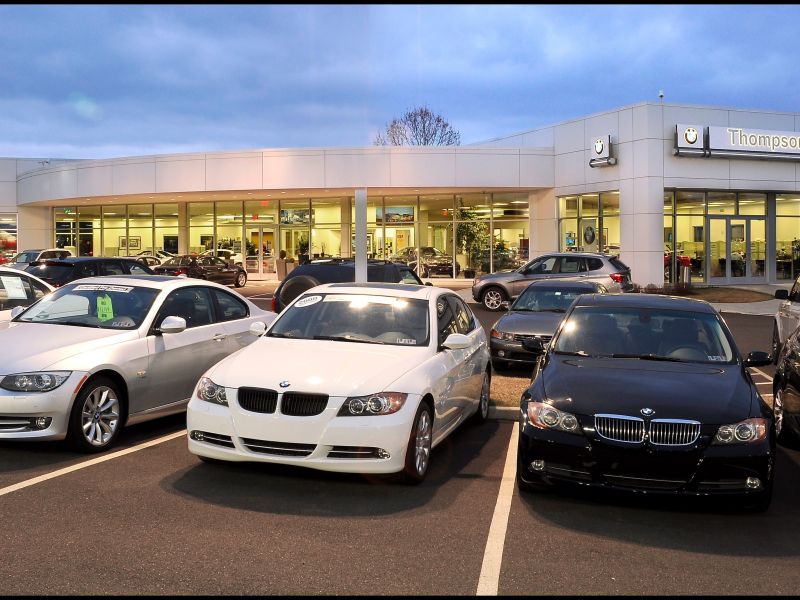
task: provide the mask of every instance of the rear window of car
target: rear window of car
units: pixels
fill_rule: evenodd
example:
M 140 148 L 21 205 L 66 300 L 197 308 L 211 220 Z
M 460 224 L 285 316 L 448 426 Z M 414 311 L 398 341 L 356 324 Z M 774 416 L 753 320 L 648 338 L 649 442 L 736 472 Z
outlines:
M 615 269 L 623 270 L 627 270 L 630 268 L 622 262 L 622 261 L 615 257 L 608 260 Z
M 602 259 L 590 257 L 586 259 L 589 271 L 599 270 L 603 268 L 603 263 Z
M 30 267 L 26 270 L 33 275 L 49 282 L 58 282 L 70 280 L 74 270 L 74 265 L 70 264 L 50 264 L 48 265 L 38 265 L 34 267 Z

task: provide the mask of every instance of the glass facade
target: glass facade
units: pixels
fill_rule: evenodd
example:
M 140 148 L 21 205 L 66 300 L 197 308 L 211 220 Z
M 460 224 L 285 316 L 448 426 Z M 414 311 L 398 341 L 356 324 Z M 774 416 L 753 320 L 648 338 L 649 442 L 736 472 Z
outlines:
M 353 256 L 355 249 L 355 208 L 353 197 L 313 198 L 283 198 L 277 199 L 256 199 L 244 201 L 199 202 L 62 207 L 53 209 L 55 246 L 69 249 L 76 255 L 122 256 L 161 250 L 177 254 L 182 240 L 184 251 L 197 253 L 226 248 L 242 256 L 250 273 L 275 273 L 275 259 L 282 254 L 296 262 L 325 258 Z M 528 260 L 529 242 L 528 193 L 367 196 L 367 252 L 369 258 L 403 261 L 415 267 L 421 276 L 472 277 L 482 273 L 516 268 Z
M 618 190 L 598 193 L 558 197 L 559 223 L 559 251 L 601 252 L 614 255 L 620 253 L 620 204 Z
M 0 213 L 0 263 L 10 260 L 17 252 L 17 218 L 16 214 L 10 213 Z

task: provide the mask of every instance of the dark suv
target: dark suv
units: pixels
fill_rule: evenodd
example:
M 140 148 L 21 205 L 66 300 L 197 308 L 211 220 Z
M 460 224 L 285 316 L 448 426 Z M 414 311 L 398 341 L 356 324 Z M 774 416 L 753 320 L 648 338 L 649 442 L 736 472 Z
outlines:
M 153 271 L 143 263 L 135 259 L 107 257 L 68 257 L 68 258 L 38 261 L 31 263 L 25 270 L 55 287 L 59 287 L 74 280 L 90 277 L 110 275 L 155 275 Z
M 316 261 L 301 265 L 292 270 L 280 284 L 273 294 L 272 307 L 273 312 L 279 312 L 301 294 L 311 288 L 321 284 L 355 282 L 355 263 L 353 259 L 332 259 Z M 369 282 L 401 283 L 423 285 L 423 283 L 412 269 L 406 265 L 388 261 L 370 260 L 367 264 L 367 278 Z

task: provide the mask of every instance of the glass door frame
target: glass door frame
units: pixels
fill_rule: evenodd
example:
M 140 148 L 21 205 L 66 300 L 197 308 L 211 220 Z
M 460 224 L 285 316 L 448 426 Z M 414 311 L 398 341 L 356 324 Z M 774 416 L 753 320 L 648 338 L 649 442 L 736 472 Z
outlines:
M 245 241 L 244 248 L 244 265 L 249 279 L 256 280 L 260 280 L 277 279 L 277 273 L 275 260 L 278 256 L 280 243 L 279 229 L 277 225 L 251 224 L 247 224 L 243 227 L 245 231 L 243 237 Z M 255 255 L 248 255 L 247 250 L 247 243 L 251 241 L 251 234 L 258 232 L 258 238 Z M 269 254 L 265 254 L 264 249 L 265 244 L 264 239 L 266 231 L 272 233 L 273 245 Z M 251 263 L 255 258 L 255 266 Z
M 763 274 L 759 276 L 752 275 L 752 261 L 750 257 L 745 258 L 745 275 L 740 277 L 732 277 L 732 247 L 732 221 L 740 222 L 744 221 L 745 229 L 745 236 L 744 240 L 745 248 L 752 251 L 752 223 L 759 220 L 763 222 L 765 238 L 769 235 L 768 216 L 720 215 L 720 216 L 706 216 L 705 252 L 707 257 L 706 264 L 706 281 L 710 284 L 720 284 L 724 285 L 737 284 L 758 284 L 767 282 L 767 265 L 769 258 L 765 254 Z M 726 261 L 724 277 L 711 277 L 711 270 L 711 238 L 712 224 L 713 220 L 725 221 L 725 253 Z M 765 248 L 770 248 L 769 243 L 765 243 Z

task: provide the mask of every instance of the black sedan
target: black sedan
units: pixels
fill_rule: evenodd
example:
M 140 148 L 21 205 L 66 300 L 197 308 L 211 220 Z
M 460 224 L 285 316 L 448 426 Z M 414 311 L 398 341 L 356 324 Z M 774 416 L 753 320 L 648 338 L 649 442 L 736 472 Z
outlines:
M 762 399 L 745 367 L 770 364 L 769 354 L 755 351 L 742 361 L 729 330 L 715 309 L 705 302 L 664 296 L 596 294 L 579 296 L 565 316 L 551 344 L 546 349 L 536 340 L 524 342 L 529 349 L 544 352 L 535 366 L 532 383 L 522 396 L 517 475 L 518 487 L 525 492 L 560 483 L 653 493 L 704 496 L 734 496 L 749 510 L 767 510 L 772 496 L 775 447 L 775 421 L 772 410 Z
M 501 370 L 512 364 L 533 364 L 539 356 L 522 347 L 522 340 L 532 338 L 541 340 L 544 345 L 549 343 L 565 314 L 574 300 L 582 294 L 607 293 L 606 287 L 597 282 L 586 281 L 550 279 L 532 282 L 509 307 L 509 311 L 496 322 L 490 331 L 490 346 L 492 365 L 494 369 Z
M 153 271 L 159 275 L 187 276 L 214 282 L 225 285 L 233 285 L 238 288 L 245 286 L 247 279 L 247 273 L 241 266 L 226 262 L 219 258 L 207 256 L 181 255 L 165 260 L 161 265 L 153 267 Z

